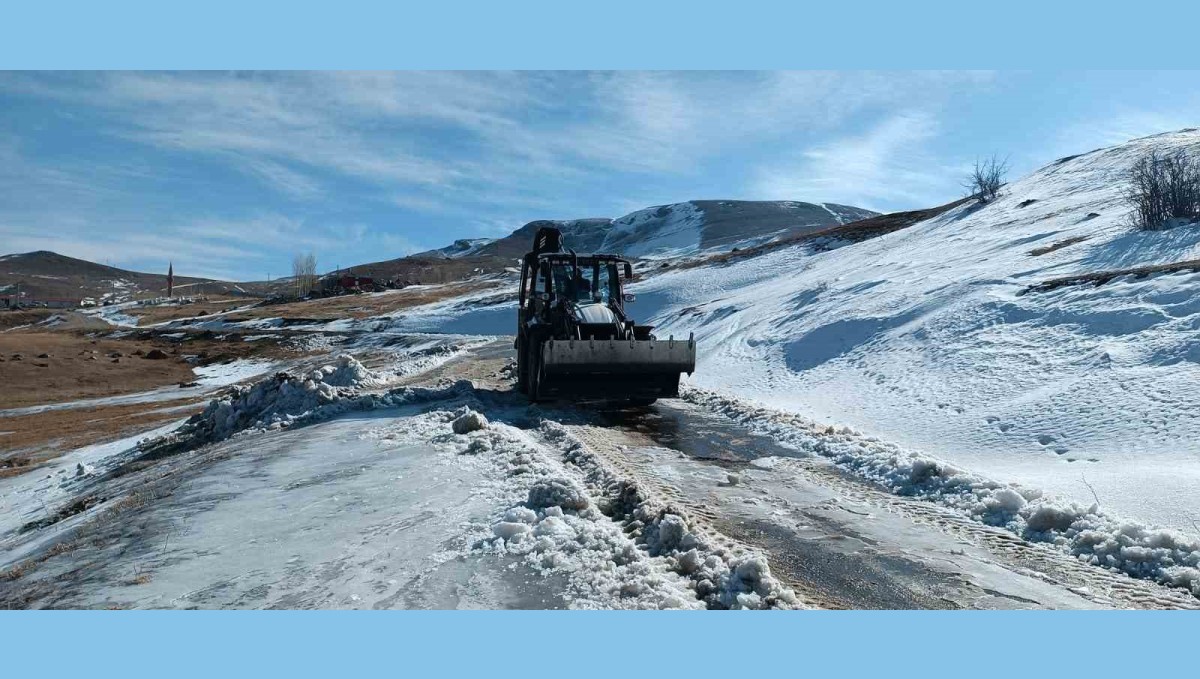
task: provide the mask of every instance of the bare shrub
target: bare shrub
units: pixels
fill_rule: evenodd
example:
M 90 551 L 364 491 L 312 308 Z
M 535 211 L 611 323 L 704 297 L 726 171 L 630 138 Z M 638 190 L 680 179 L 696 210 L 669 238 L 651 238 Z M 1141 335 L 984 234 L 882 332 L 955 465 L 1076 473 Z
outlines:
M 973 170 L 963 182 L 963 186 L 968 192 L 968 196 L 976 199 L 982 203 L 990 202 L 998 196 L 1001 188 L 1004 184 L 1008 170 L 1008 160 L 1000 160 L 994 155 L 985 160 L 977 160 Z
M 1143 230 L 1158 230 L 1180 221 L 1195 221 L 1200 218 L 1200 160 L 1182 150 L 1165 153 L 1151 151 L 1138 160 L 1129 170 L 1125 196 L 1127 201 L 1133 208 L 1131 219 L 1134 227 Z

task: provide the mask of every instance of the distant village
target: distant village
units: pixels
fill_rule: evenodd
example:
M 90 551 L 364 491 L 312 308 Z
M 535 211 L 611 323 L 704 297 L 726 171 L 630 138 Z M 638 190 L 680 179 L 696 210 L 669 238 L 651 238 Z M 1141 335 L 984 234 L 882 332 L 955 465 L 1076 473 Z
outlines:
M 108 306 L 136 301 L 142 304 L 153 304 L 166 302 L 185 303 L 204 297 L 204 282 L 176 286 L 172 262 L 168 268 L 165 288 L 158 290 L 157 296 L 151 291 L 140 291 L 145 297 L 137 300 L 131 282 L 122 280 L 110 280 L 113 290 L 98 296 L 64 297 L 28 294 L 20 282 L 0 287 L 0 309 L 78 309 Z M 313 277 L 309 282 L 296 286 L 287 286 L 267 296 L 272 302 L 279 302 L 400 289 L 421 282 L 395 277 L 382 280 L 348 271 L 340 270 Z M 188 295 L 177 295 L 177 288 L 188 288 Z

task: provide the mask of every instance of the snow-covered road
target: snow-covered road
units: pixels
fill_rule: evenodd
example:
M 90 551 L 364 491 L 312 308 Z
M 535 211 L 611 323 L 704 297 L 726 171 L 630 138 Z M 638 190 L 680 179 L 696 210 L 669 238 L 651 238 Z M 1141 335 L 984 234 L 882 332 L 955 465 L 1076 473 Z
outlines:
M 0 604 L 11 607 L 460 608 L 726 608 L 730 607 L 983 608 L 1196 607 L 1200 602 L 1182 591 L 1082 563 L 1054 545 L 1032 543 L 943 505 L 896 495 L 817 456 L 765 434 L 696 398 L 634 410 L 530 406 L 512 391 L 507 340 L 473 344 L 441 361 L 375 372 L 346 357 L 325 370 L 283 381 L 277 376 L 235 392 L 160 442 L 135 448 L 112 446 L 88 458 L 87 474 L 51 473 L 55 493 L 16 493 L 30 482 L 0 480 L 8 518 L 0 535 Z

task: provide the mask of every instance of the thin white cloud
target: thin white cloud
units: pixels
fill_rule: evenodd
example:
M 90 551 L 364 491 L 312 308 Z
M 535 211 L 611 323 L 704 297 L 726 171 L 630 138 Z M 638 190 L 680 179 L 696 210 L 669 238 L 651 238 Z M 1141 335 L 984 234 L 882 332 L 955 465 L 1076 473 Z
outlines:
M 935 135 L 939 103 L 967 88 L 988 86 L 989 74 L 784 72 L 780 73 L 540 72 L 122 73 L 0 74 L 0 91 L 42 101 L 79 117 L 89 134 L 140 152 L 80 160 L 78 166 L 13 153 L 19 162 L 8 163 L 0 146 L 0 190 L 15 198 L 0 198 L 0 221 L 34 231 L 74 220 L 86 225 L 63 240 L 113 256 L 123 246 L 144 259 L 169 254 L 172 245 L 138 234 L 145 229 L 197 239 L 196 258 L 211 257 L 210 270 L 255 266 L 303 243 L 342 252 L 356 244 L 379 243 L 391 232 L 412 233 L 420 248 L 401 237 L 380 247 L 426 249 L 439 234 L 418 221 L 423 214 L 477 234 L 501 235 L 540 217 L 619 216 L 626 207 L 707 197 L 713 186 L 730 198 L 761 197 L 835 201 L 855 204 L 918 203 L 937 193 L 943 169 L 923 146 Z M 378 214 L 374 223 L 335 228 L 307 216 L 344 210 L 359 222 Z M 240 183 L 207 171 L 212 165 L 230 169 L 249 179 Z M 729 162 L 741 162 L 737 175 L 722 174 Z M 202 195 L 228 201 L 210 205 L 194 197 Z M 251 246 L 230 254 L 226 241 Z M 737 184 L 751 176 L 751 197 Z M 242 228 L 262 234 L 248 244 Z M 84 229 L 106 232 L 89 242 Z M 917 101 L 925 112 L 904 113 Z M 132 158 L 145 155 L 148 169 Z
M 234 74 L 121 72 L 66 80 L 8 79 L 7 86 L 46 96 L 83 101 L 114 115 L 110 131 L 136 141 L 186 153 L 209 153 L 295 199 L 314 199 L 324 194 L 317 171 L 373 182 L 394 191 L 397 187 L 430 186 L 477 189 L 486 185 L 510 188 L 547 175 L 559 180 L 584 181 L 597 173 L 613 171 L 689 175 L 736 147 L 818 129 L 836 129 L 857 113 L 916 99 L 931 103 L 960 88 L 987 82 L 988 74 L 832 72 L 714 73 L 625 72 L 581 74 L 551 73 L 373 72 Z M 430 144 L 426 124 L 475 147 L 457 155 Z
M 898 203 L 920 207 L 945 197 L 946 189 L 952 185 L 957 170 L 940 164 L 923 146 L 937 134 L 938 124 L 932 116 L 923 112 L 911 111 L 886 118 L 862 134 L 844 137 L 806 149 L 795 163 L 761 170 L 750 193 L 762 199 L 793 199 L 820 195 L 820 200 L 867 207 Z

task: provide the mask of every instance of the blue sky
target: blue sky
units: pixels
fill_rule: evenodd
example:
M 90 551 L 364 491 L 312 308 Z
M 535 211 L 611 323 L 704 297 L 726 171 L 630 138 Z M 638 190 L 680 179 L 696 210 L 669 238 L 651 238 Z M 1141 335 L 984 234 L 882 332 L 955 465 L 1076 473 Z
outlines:
M 615 217 L 646 206 L 699 198 L 782 199 L 845 203 L 885 211 L 928 207 L 958 197 L 963 173 L 980 155 L 1008 156 L 1014 178 L 1059 157 L 1148 134 L 1200 124 L 1200 74 L 1143 72 L 614 72 L 450 72 L 316 73 L 116 72 L 56 73 L 0 72 L 0 254 L 45 249 L 128 268 L 157 271 L 174 259 L 177 274 L 247 280 L 288 274 L 293 253 L 314 251 L 323 269 L 391 258 L 444 245 L 456 239 L 501 236 L 536 218 Z

